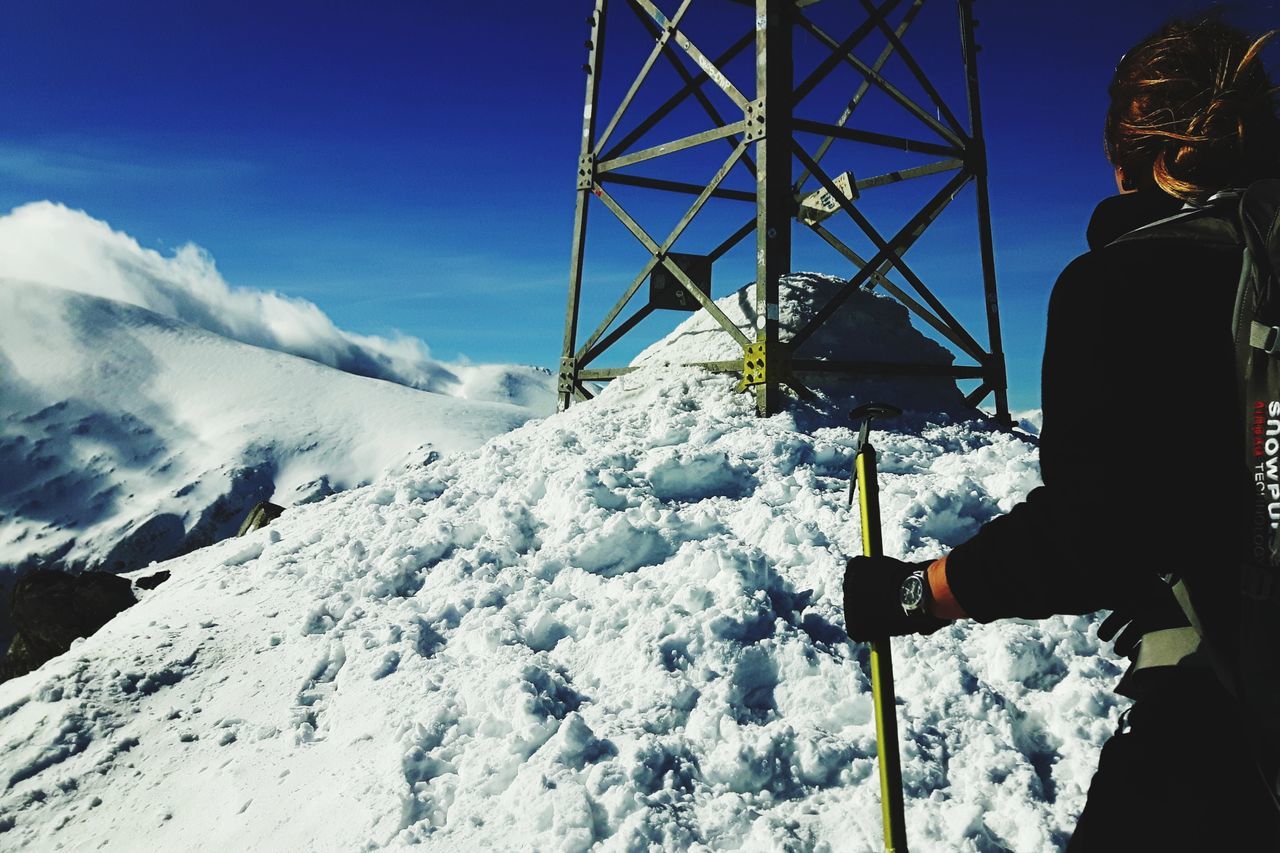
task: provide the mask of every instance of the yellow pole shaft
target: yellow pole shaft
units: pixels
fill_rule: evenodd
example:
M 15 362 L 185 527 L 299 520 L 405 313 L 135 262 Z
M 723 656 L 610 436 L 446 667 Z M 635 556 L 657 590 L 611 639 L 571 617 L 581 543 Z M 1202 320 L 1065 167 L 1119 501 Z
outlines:
M 907 853 L 907 847 L 894 687 L 890 643 L 888 637 L 870 642 L 870 657 L 885 849 L 886 853 Z M 883 554 L 882 545 L 875 451 L 867 441 L 862 447 L 855 461 L 862 528 L 863 552 L 864 556 L 879 556 Z

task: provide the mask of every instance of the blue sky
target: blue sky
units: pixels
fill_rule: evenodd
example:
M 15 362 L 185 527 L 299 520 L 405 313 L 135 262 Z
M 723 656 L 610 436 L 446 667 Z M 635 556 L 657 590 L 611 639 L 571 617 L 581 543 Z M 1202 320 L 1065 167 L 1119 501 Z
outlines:
M 563 328 L 589 0 L 455 4 L 419 2 L 102 2 L 98 0 L 14 0 L 6 6 L 0 65 L 0 208 L 46 198 L 80 208 L 162 251 L 192 241 L 208 249 L 232 285 L 275 289 L 315 301 L 344 328 L 366 333 L 404 332 L 426 339 L 436 357 L 555 365 Z M 1106 84 L 1119 55 L 1171 13 L 1203 7 L 1175 0 L 1055 3 L 978 0 L 982 96 L 987 128 L 998 277 L 1014 408 L 1036 406 L 1044 313 L 1055 274 L 1083 247 L 1083 228 L 1095 203 L 1115 188 L 1099 142 Z M 974 233 L 970 189 L 908 258 L 982 341 L 986 339 L 970 256 Z M 588 330 L 644 259 L 598 205 L 589 239 Z M 948 94 L 958 82 L 959 50 L 953 2 L 930 0 L 906 41 Z M 611 35 L 607 85 L 622 87 L 642 57 L 637 29 Z M 906 219 L 928 187 L 863 197 L 889 232 Z M 699 29 L 708 44 L 730 38 L 742 24 L 734 4 L 695 0 L 706 12 Z M 807 235 L 796 234 L 796 268 L 846 274 L 847 264 Z M 1255 30 L 1280 21 L 1274 0 L 1230 3 L 1231 19 Z M 716 272 L 717 296 L 750 278 L 750 259 L 728 259 Z M 812 102 L 817 118 L 857 83 L 846 68 Z M 889 130 L 910 128 L 868 99 L 864 125 Z M 725 154 L 717 147 L 688 162 L 689 180 L 703 180 Z M 633 192 L 627 203 L 656 222 L 679 215 Z M 880 162 L 849 150 L 840 165 L 864 176 Z M 715 242 L 716 227 L 736 217 L 709 211 L 705 231 L 688 237 Z M 670 137 L 705 127 L 677 115 Z M 636 332 L 642 338 L 679 319 L 669 315 Z M 615 15 L 635 25 L 622 0 L 614 0 Z

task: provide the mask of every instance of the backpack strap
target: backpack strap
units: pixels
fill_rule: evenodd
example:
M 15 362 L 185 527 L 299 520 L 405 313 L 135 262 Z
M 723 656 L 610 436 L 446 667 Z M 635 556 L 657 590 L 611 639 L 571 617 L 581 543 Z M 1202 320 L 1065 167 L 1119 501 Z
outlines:
M 1267 325 L 1256 320 L 1251 320 L 1249 342 L 1251 347 L 1261 350 L 1269 355 L 1275 355 L 1280 346 L 1280 327 Z
M 1280 269 L 1280 177 L 1258 181 L 1248 187 L 1240 198 L 1239 213 L 1245 242 L 1263 272 L 1272 273 Z
M 1138 649 L 1138 654 L 1131 671 L 1135 672 L 1155 667 L 1186 665 L 1192 665 L 1191 657 L 1199 650 L 1201 643 L 1201 634 L 1193 627 L 1186 627 L 1162 629 L 1148 632 L 1142 636 Z
M 1225 244 L 1238 246 L 1242 243 L 1236 203 L 1243 191 L 1231 190 L 1217 193 L 1201 206 L 1189 206 L 1174 214 L 1138 227 L 1115 238 L 1109 245 L 1152 239 L 1173 239 Z
M 1172 599 L 1186 620 L 1183 625 L 1146 631 L 1137 642 L 1137 654 L 1117 690 L 1136 699 L 1139 688 L 1133 676 L 1140 671 L 1163 667 L 1211 667 L 1233 693 L 1233 680 L 1228 667 L 1217 656 L 1211 643 L 1205 641 L 1202 625 L 1183 580 L 1171 576 L 1161 582 L 1160 600 Z M 1243 244 L 1238 210 L 1244 191 L 1230 190 L 1213 195 L 1204 205 L 1185 209 L 1173 215 L 1133 230 L 1117 238 L 1112 244 L 1153 239 L 1173 239 L 1215 243 L 1239 247 Z M 1271 347 L 1270 352 L 1280 348 L 1280 328 L 1273 329 L 1256 322 L 1250 328 L 1250 342 L 1256 337 L 1260 345 Z M 1233 321 L 1233 339 L 1241 316 L 1241 294 L 1252 267 L 1246 248 L 1244 253 Z
M 1256 313 L 1261 301 L 1269 295 L 1258 291 L 1263 283 L 1280 268 L 1280 179 L 1269 179 L 1255 182 L 1241 196 L 1238 208 L 1244 246 L 1245 260 L 1237 295 L 1233 331 L 1237 331 L 1248 313 Z M 1268 324 L 1251 317 L 1248 332 L 1248 346 L 1274 357 L 1280 352 L 1280 326 Z M 1245 280 L 1252 269 L 1257 273 L 1252 282 Z

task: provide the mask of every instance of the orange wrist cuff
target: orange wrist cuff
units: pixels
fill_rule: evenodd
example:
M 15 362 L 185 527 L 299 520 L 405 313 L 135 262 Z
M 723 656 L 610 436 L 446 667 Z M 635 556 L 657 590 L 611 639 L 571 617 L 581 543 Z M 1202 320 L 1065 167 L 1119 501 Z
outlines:
M 932 597 L 932 611 L 933 615 L 940 618 L 954 620 L 964 618 L 968 616 L 955 597 L 948 583 L 946 575 L 946 563 L 947 557 L 943 556 L 932 563 L 926 571 Z

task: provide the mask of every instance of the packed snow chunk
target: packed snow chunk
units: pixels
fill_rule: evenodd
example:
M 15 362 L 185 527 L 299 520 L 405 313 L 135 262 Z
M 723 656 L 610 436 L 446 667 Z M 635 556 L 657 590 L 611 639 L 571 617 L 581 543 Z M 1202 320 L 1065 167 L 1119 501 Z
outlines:
M 669 448 L 662 448 L 642 460 L 638 470 L 647 477 L 655 495 L 665 501 L 694 501 L 720 494 L 736 497 L 750 485 L 749 480 L 744 482 L 745 469 L 732 465 L 726 453 L 692 454 Z
M 263 534 L 221 543 L 162 565 L 172 576 L 102 630 L 34 673 L 0 685 L 0 816 L 5 848 L 392 850 L 872 850 L 881 847 L 875 730 L 867 648 L 843 633 L 841 580 L 846 556 L 860 551 L 859 515 L 846 505 L 855 432 L 843 418 L 826 419 L 824 403 L 763 419 L 728 376 L 651 365 L 612 382 L 596 399 L 371 485 L 289 510 Z M 1093 618 L 1059 617 L 1041 623 L 962 624 L 893 642 L 908 829 L 914 851 L 1059 850 L 1082 808 L 1097 753 L 1123 707 L 1110 691 L 1121 669 L 1099 644 Z M 939 414 L 935 422 L 887 421 L 877 429 L 886 548 L 913 561 L 938 555 L 1034 486 L 1036 444 L 975 421 Z

